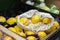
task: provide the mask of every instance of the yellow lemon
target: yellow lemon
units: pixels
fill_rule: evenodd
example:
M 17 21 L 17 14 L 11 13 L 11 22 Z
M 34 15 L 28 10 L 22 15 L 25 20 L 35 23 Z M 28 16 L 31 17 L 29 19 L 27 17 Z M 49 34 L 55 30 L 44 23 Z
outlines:
M 53 25 L 54 26 L 57 28 L 59 27 L 59 22 L 57 21 L 55 21 Z
M 6 18 L 2 16 L 0 16 L 0 22 L 6 22 Z
M 12 27 L 7 28 L 11 31 L 13 31 L 13 32 L 17 33 L 16 29 Z
M 13 17 L 12 17 L 8 19 L 7 22 L 9 25 L 13 25 L 16 21 L 17 20 Z
M 34 33 L 34 32 L 30 30 L 26 30 L 25 33 L 27 35 L 33 35 Z
M 54 31 L 56 28 L 55 26 L 52 26 L 50 29 L 46 30 L 46 33 L 50 33 Z
M 40 31 L 37 33 L 39 38 L 42 39 L 45 37 L 46 37 L 47 34 L 45 32 L 41 31 Z
M 17 22 L 18 16 L 18 15 L 15 17 L 15 18 Z
M 40 18 L 39 15 L 35 14 L 34 14 L 31 19 L 32 23 L 35 24 L 39 22 L 40 22 Z
M 26 17 L 22 17 L 21 16 L 20 21 L 22 24 L 27 26 L 28 24 L 29 26 L 29 21 Z
M 17 19 L 18 17 L 19 16 L 14 17 Z
M 17 25 L 13 27 L 18 31 L 22 30 L 23 29 L 19 26 Z
M 49 24 L 51 21 L 51 19 L 49 18 L 45 18 L 41 21 L 45 24 Z
M 28 35 L 27 40 L 35 40 L 37 39 L 33 36 L 29 36 Z
M 19 35 L 23 37 L 26 37 L 26 34 L 22 31 L 17 33 L 19 34 Z
M 4 39 L 5 40 L 13 40 L 13 38 L 9 36 L 5 36 Z

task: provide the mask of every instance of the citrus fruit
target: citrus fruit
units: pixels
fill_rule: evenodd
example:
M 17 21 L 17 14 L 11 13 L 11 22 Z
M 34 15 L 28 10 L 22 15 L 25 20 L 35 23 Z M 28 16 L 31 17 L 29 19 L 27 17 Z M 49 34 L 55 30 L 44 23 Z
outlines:
M 22 24 L 27 26 L 28 24 L 29 26 L 29 22 L 28 18 L 24 17 L 22 17 L 21 16 L 20 21 Z
M 29 36 L 28 35 L 27 40 L 36 40 L 34 36 Z
M 16 29 L 12 27 L 7 28 L 11 31 L 13 31 L 13 32 L 17 33 Z
M 18 15 L 15 17 L 15 18 L 17 22 L 18 16 Z
M 49 24 L 51 21 L 51 19 L 49 18 L 45 18 L 41 21 L 45 24 Z
M 26 37 L 26 34 L 22 31 L 17 33 L 19 34 L 19 35 L 23 37 Z
M 34 14 L 31 19 L 32 23 L 35 24 L 39 22 L 40 22 L 40 18 L 39 15 L 35 14 Z
M 50 33 L 54 31 L 55 30 L 57 30 L 55 29 L 59 27 L 59 25 L 58 21 L 55 21 L 53 25 L 50 29 L 46 30 L 46 33 Z
M 6 22 L 6 18 L 2 16 L 0 16 L 0 22 Z
M 19 26 L 17 25 L 13 27 L 17 30 L 15 31 L 19 31 L 23 29 Z
M 26 30 L 25 33 L 27 35 L 33 35 L 34 33 L 34 32 L 30 30 Z
M 50 33 L 54 31 L 56 28 L 55 26 L 52 26 L 50 29 L 46 30 L 46 33 Z
M 41 39 L 45 37 L 46 37 L 47 34 L 45 32 L 41 31 L 40 31 L 37 33 L 39 38 Z
M 12 37 L 8 36 L 6 36 L 5 35 L 4 40 L 13 40 Z
M 8 19 L 7 22 L 9 25 L 13 25 L 16 21 L 17 20 L 13 17 L 12 17 Z
M 53 25 L 54 26 L 57 28 L 59 27 L 59 22 L 57 21 L 55 21 Z
M 17 19 L 18 18 L 18 14 L 15 18 Z

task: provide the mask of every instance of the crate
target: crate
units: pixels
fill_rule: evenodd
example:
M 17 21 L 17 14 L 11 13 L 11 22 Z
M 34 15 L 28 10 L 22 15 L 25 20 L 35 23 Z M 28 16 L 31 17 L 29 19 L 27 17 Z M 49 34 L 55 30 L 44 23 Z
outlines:
M 19 15 L 29 10 L 34 9 L 35 9 L 41 12 L 50 13 L 59 23 L 60 21 L 60 16 L 46 11 L 41 9 L 39 9 L 35 7 L 31 6 L 21 2 L 17 1 L 13 8 L 10 8 L 6 10 L 2 11 L 0 11 L 0 17 L 1 15 L 6 17 L 7 19 L 12 16 L 15 17 L 13 16 Z M 2 26 L 0 28 L 1 32 L 2 31 L 13 37 L 14 38 L 16 38 L 17 36 L 17 39 L 15 40 L 21 40 L 19 39 L 23 40 L 27 40 L 22 37 L 12 32 L 6 28 Z M 46 36 L 44 40 L 51 40 L 52 36 L 53 38 L 55 34 L 56 35 L 60 30 L 60 28 L 57 29 L 53 32 L 51 34 L 47 35 L 47 38 Z M 0 24 L 5 25 L 1 23 L 0 23 Z M 12 24 L 12 26 L 13 26 L 13 25 Z M 6 32 L 6 31 L 7 31 L 8 32 Z M 15 36 L 16 36 L 16 37 L 15 37 Z

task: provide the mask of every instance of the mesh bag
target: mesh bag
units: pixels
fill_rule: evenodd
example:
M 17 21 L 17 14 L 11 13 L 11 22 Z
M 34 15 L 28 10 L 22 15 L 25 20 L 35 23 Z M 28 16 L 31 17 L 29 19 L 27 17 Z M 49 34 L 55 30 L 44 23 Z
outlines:
M 37 10 L 30 10 L 18 16 L 17 23 L 19 26 L 22 26 L 20 27 L 26 30 L 31 30 L 35 32 L 39 32 L 37 31 L 42 30 L 44 31 L 47 30 L 51 28 L 54 22 L 54 18 L 48 13 L 40 12 Z M 22 24 L 21 24 L 20 20 L 21 16 L 22 18 L 23 16 L 28 18 L 28 19 L 32 17 L 34 14 L 40 15 L 39 16 L 41 20 L 43 18 L 41 17 L 46 17 L 51 18 L 51 22 L 49 24 L 45 24 L 41 22 L 34 24 L 30 21 L 32 20 L 29 20 L 29 24 L 30 25 L 26 26 Z

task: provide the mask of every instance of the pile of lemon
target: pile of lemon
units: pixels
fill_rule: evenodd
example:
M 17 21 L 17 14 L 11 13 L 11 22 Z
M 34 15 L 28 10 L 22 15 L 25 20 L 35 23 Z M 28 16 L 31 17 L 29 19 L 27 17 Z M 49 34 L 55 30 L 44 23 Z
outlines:
M 41 20 L 39 15 L 35 14 L 31 17 L 31 22 L 34 24 L 41 22 L 43 22 L 45 24 L 49 24 L 51 21 L 51 19 L 47 17 L 46 18 L 42 17 L 42 20 Z M 25 17 L 22 17 L 21 16 L 20 21 L 22 24 L 27 26 L 28 24 L 29 26 L 29 19 Z
M 36 40 L 36 37 L 34 36 L 35 33 L 32 31 L 31 30 L 25 30 L 23 31 L 23 29 L 22 29 L 17 25 L 13 27 L 10 27 L 8 29 L 19 35 L 23 37 L 27 37 L 27 40 Z M 38 36 L 41 39 L 45 38 L 47 35 L 44 31 L 40 31 L 37 33 Z M 28 36 L 28 37 L 27 36 Z
M 40 40 L 41 39 L 42 39 L 46 37 L 47 35 L 48 34 L 52 32 L 58 28 L 59 26 L 59 22 L 57 21 L 55 21 L 53 25 L 50 29 L 43 31 L 41 31 L 41 30 L 36 33 L 35 33 L 31 30 L 25 30 L 23 29 L 19 26 L 17 24 L 14 26 L 9 27 L 8 29 L 17 34 L 23 37 L 24 37 L 28 40 L 36 40 L 36 37 L 33 35 L 36 34 Z M 43 22 L 44 24 L 48 24 L 52 21 L 51 20 L 50 18 L 46 18 L 42 17 L 42 21 L 39 16 L 40 15 L 34 14 L 31 18 L 31 22 L 34 24 L 41 22 Z M 18 16 L 9 18 L 6 20 L 6 18 L 2 16 L 0 16 L 0 22 L 4 22 L 3 23 L 5 22 L 10 25 L 14 25 L 12 24 L 16 23 Z M 24 25 L 28 26 L 29 24 L 29 19 L 25 17 L 21 17 L 20 20 L 20 22 Z M 5 36 L 4 39 L 5 40 L 12 40 L 10 36 Z M 1 35 L 0 34 L 0 36 L 1 36 Z M 8 38 L 9 39 L 7 39 L 7 38 Z

